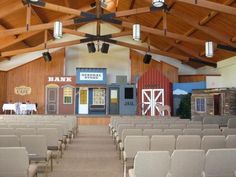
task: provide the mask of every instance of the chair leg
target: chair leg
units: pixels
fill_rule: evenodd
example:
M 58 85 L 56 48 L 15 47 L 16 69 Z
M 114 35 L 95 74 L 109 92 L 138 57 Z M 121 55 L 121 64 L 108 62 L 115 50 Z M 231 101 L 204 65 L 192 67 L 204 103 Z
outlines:
M 127 170 L 126 161 L 124 161 L 124 177 L 126 177 L 127 171 L 126 173 Z
M 50 158 L 51 164 L 51 173 L 53 170 L 53 158 L 52 157 Z

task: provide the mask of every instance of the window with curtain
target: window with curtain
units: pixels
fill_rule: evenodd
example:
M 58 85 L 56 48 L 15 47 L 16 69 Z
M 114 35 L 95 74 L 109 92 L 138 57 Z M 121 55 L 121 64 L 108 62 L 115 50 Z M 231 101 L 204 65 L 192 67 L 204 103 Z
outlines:
M 196 112 L 200 112 L 201 113 L 206 112 L 206 98 L 195 98 L 195 108 Z

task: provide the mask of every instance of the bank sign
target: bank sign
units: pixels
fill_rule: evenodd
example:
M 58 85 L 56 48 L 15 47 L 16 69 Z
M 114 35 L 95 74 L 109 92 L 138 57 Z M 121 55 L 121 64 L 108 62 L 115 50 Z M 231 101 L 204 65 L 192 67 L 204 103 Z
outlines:
M 106 84 L 107 82 L 107 73 L 106 68 L 77 68 L 76 71 L 76 80 L 77 84 Z

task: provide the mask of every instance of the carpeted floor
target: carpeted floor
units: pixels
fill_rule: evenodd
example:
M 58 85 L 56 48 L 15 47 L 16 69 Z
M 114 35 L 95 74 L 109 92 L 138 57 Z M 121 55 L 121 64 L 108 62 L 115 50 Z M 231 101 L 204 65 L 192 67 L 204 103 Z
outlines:
M 107 129 L 109 128 L 106 126 L 80 126 L 78 135 L 71 145 L 70 143 L 67 150 L 66 150 L 62 159 L 60 159 L 58 164 L 54 163 L 54 171 L 49 173 L 48 177 L 123 177 L 122 169 L 122 165 L 118 158 L 118 154 L 115 150 L 115 147 L 110 136 L 109 135 Z

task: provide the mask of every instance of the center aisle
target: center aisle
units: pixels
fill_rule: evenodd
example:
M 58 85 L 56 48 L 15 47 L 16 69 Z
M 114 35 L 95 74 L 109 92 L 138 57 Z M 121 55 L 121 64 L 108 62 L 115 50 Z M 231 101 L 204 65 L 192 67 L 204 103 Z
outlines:
M 115 149 L 112 139 L 109 135 L 107 129 L 109 128 L 106 126 L 79 126 L 79 132 L 77 137 L 73 141 L 73 143 L 68 145 L 68 149 L 65 152 L 62 159 L 60 159 L 58 164 L 54 163 L 55 167 L 53 171 L 48 174 L 49 177 L 123 177 L 122 169 L 122 165 L 118 158 L 118 154 Z

